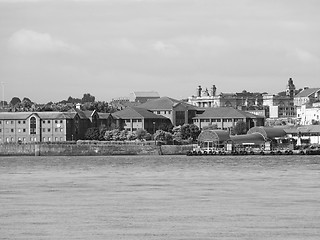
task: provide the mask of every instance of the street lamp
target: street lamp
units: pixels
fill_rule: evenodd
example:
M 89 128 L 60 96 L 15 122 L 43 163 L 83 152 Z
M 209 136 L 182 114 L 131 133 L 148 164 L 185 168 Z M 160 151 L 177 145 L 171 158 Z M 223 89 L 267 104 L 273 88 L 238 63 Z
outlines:
M 155 133 L 155 122 L 153 122 L 153 133 Z

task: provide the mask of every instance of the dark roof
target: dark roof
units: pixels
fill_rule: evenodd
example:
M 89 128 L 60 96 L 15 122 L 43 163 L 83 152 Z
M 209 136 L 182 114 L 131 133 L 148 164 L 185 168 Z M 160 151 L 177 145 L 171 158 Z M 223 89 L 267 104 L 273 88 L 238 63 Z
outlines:
M 117 118 L 126 119 L 139 119 L 143 118 L 154 119 L 169 119 L 165 117 L 160 115 L 157 115 L 153 113 L 146 109 L 138 107 L 129 107 L 127 108 L 122 110 L 114 113 L 112 115 L 116 116 Z
M 299 92 L 295 97 L 296 98 L 303 97 L 307 97 L 313 94 L 318 91 L 320 91 L 320 88 L 308 88 L 306 89 L 305 89 Z
M 111 113 L 99 113 L 98 111 L 99 119 L 108 119 L 111 115 Z
M 5 120 L 22 120 L 27 119 L 30 115 L 34 114 L 38 115 L 40 119 L 71 119 L 75 117 L 76 113 L 66 112 L 8 112 L 4 113 L 0 113 L 0 119 Z
M 210 141 L 218 143 L 221 143 L 230 139 L 230 136 L 228 131 L 222 130 L 205 130 L 201 132 L 198 137 L 198 141 L 202 142 L 206 141 Z
M 265 141 L 265 139 L 262 134 L 258 133 L 251 133 L 253 134 L 238 135 L 230 136 L 231 139 L 234 144 L 263 144 Z
M 285 133 L 284 128 L 268 127 L 254 127 L 248 130 L 247 134 L 259 133 L 266 139 L 271 139 L 277 137 L 284 137 L 286 135 L 286 131 Z
M 189 110 L 194 110 L 198 109 L 194 106 L 190 104 L 172 98 L 166 97 L 162 97 L 157 99 L 147 101 L 147 102 L 140 105 L 138 106 L 141 108 L 143 108 L 151 110 L 171 110 L 176 106 L 180 104 L 181 104 Z
M 81 110 L 76 108 L 72 108 L 74 109 L 70 109 L 68 112 L 74 113 L 78 113 L 78 114 L 81 120 L 82 119 L 88 119 L 88 118 L 85 113 Z
M 244 111 L 238 110 L 234 108 L 230 107 L 217 107 L 215 108 L 207 108 L 204 113 L 198 115 L 194 118 L 255 118 L 265 118 L 262 116 L 258 116 Z

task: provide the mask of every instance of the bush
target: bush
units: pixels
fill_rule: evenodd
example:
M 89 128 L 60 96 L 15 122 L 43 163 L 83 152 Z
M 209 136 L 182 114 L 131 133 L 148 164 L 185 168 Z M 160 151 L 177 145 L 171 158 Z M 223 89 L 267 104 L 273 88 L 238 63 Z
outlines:
M 94 128 L 88 128 L 85 134 L 85 139 L 88 140 L 99 140 L 100 132 L 98 128 L 92 127 Z

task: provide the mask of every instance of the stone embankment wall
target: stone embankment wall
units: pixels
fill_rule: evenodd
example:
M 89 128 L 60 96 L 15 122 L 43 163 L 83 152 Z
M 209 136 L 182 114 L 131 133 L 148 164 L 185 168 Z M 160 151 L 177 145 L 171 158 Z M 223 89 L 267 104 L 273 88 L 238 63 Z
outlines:
M 59 144 L 55 143 L 23 144 L 0 144 L 0 156 L 100 156 L 123 155 L 178 155 L 185 154 L 193 147 L 190 145 L 167 145 L 157 146 L 154 144 L 121 144 L 111 143 L 105 144 L 97 142 L 84 142 L 80 143 L 69 143 Z

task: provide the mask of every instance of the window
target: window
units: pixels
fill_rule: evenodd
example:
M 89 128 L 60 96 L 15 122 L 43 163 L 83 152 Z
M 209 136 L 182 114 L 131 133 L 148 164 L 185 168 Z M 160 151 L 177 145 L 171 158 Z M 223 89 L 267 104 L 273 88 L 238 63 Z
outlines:
M 11 129 L 11 133 L 15 132 L 14 131 L 14 129 Z
M 14 121 L 11 121 L 11 124 L 14 124 Z
M 43 128 L 42 131 L 45 132 L 45 130 L 47 129 Z
M 21 129 L 18 129 L 19 134 L 21 131 Z
M 2 121 L 0 121 L 0 124 L 2 124 Z
M 24 124 L 27 122 L 24 120 L 23 123 Z
M 221 119 L 217 119 L 217 122 L 221 122 Z
M 58 141 L 58 137 L 55 137 L 55 141 L 57 142 Z
M 64 138 L 60 137 L 60 141 L 63 141 L 63 139 Z
M 0 132 L 2 132 L 2 129 L 0 129 Z
M 45 124 L 45 120 L 41 121 L 44 123 L 42 124 Z
M 58 132 L 59 129 L 57 128 L 55 128 L 55 132 Z
M 63 123 L 63 120 L 60 120 L 60 123 Z
M 49 128 L 46 130 L 49 132 L 52 130 Z
M 18 124 L 21 124 L 21 121 L 19 119 Z
M 44 138 L 43 136 L 43 142 L 47 141 L 46 140 L 45 136 Z
M 142 119 L 138 119 L 138 122 L 142 122 Z
M 6 121 L 6 124 L 9 124 L 9 121 Z
M 55 120 L 55 123 L 58 123 L 58 120 Z
M 30 120 L 30 134 L 36 134 L 36 118 L 35 117 L 31 117 Z
M 26 132 L 26 129 L 23 129 L 23 132 Z
M 126 123 L 130 123 L 130 119 L 126 119 L 125 121 Z
M 49 143 L 51 140 L 51 138 L 49 136 L 48 139 Z
M 60 132 L 63 132 L 63 128 L 60 128 Z
M 157 114 L 160 114 L 160 111 L 157 111 Z

